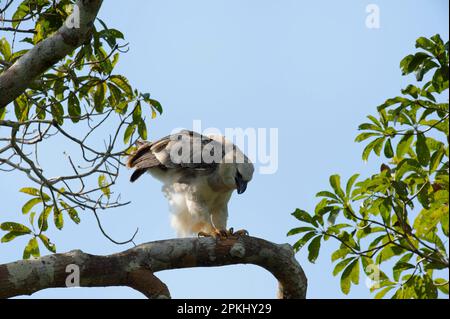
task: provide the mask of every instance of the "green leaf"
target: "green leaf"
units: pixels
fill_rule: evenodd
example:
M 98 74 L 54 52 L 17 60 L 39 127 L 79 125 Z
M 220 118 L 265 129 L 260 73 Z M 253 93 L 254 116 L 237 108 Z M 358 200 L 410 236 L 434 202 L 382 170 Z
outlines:
M 400 65 L 400 69 L 402 70 L 402 74 L 405 75 L 409 73 L 409 65 L 412 60 L 413 60 L 414 56 L 415 55 L 409 55 L 407 56 L 401 60 Z
M 437 170 L 445 153 L 445 150 L 442 144 L 440 146 L 433 154 L 430 159 L 429 172 L 430 173 L 432 173 Z
M 135 107 L 133 111 L 133 115 L 132 116 L 134 125 L 135 124 L 139 124 L 139 123 L 142 119 L 142 109 L 140 101 L 137 101 L 135 105 Z
M 326 197 L 339 201 L 339 199 L 335 194 L 328 191 L 321 191 L 316 194 L 316 197 Z
M 53 205 L 49 206 L 46 206 L 42 212 L 41 213 L 38 219 L 38 226 L 41 231 L 46 231 L 48 228 L 48 218 L 53 208 Z
M 6 107 L 1 107 L 0 110 L 0 122 L 2 119 L 3 121 L 5 117 L 7 112 L 6 109 Z
M 351 281 L 352 283 L 356 285 L 359 284 L 360 268 L 359 263 L 359 259 L 357 259 L 351 264 L 353 265 L 352 270 L 350 275 Z
M 51 108 L 51 112 L 54 120 L 55 120 L 57 124 L 61 126 L 62 125 L 63 125 L 64 118 L 63 120 L 64 112 L 64 110 L 62 104 L 54 98 L 52 98 Z
M 340 176 L 336 174 L 331 176 L 330 177 L 329 182 L 337 196 L 342 199 L 345 199 L 345 195 L 341 187 L 340 182 Z
M 355 257 L 350 257 L 348 258 L 343 260 L 336 265 L 333 271 L 333 276 L 335 276 L 339 274 L 351 261 L 355 260 Z
M 386 294 L 387 293 L 395 287 L 396 286 L 392 285 L 390 286 L 384 287 L 383 289 L 376 294 L 374 298 L 377 299 L 382 299 Z
M 112 82 L 120 88 L 123 92 L 127 94 L 128 97 L 132 97 L 133 96 L 133 92 L 131 87 L 128 81 L 124 76 L 120 75 L 113 75 L 110 77 L 110 81 Z
M 38 243 L 35 237 L 31 238 L 24 250 L 23 255 L 23 259 L 29 259 L 30 257 L 31 256 L 36 257 L 36 258 L 40 256 L 40 253 Z
M 3 55 L 4 59 L 4 60 L 9 61 L 11 54 L 11 48 L 9 42 L 5 39 L 7 38 L 1 38 L 0 41 L 0 53 Z
M 394 152 L 392 147 L 391 140 L 392 139 L 388 138 L 385 144 L 384 149 L 384 154 L 386 157 L 387 158 L 392 158 L 394 156 Z
M 136 125 L 132 123 L 130 123 L 125 131 L 124 136 L 124 144 L 128 144 L 132 135 L 134 132 L 136 128 Z
M 311 239 L 318 234 L 314 231 L 312 231 L 307 233 L 301 238 L 301 239 L 296 242 L 293 246 L 294 251 L 298 251 Z
M 406 133 L 406 136 L 405 134 L 397 145 L 396 152 L 398 159 L 403 158 L 404 154 L 406 154 L 411 146 L 412 142 L 414 139 L 414 135 L 412 134 Z M 408 131 L 411 132 L 413 131 Z
M 76 210 L 65 202 L 61 200 L 60 203 L 62 207 L 63 205 L 64 210 L 68 213 L 71 220 L 77 224 L 81 223 L 80 222 L 80 219 Z
M 54 223 L 57 229 L 61 230 L 63 228 L 64 224 L 63 215 L 58 207 L 55 205 L 53 209 L 54 217 Z
M 290 236 L 305 232 L 311 231 L 315 231 L 315 228 L 311 227 L 298 227 L 290 230 L 287 234 L 287 236 Z
M 380 131 L 381 133 L 381 127 L 378 126 L 371 123 L 364 123 L 360 125 L 359 124 L 358 130 L 367 130 Z
M 98 184 L 102 191 L 104 195 L 108 198 L 110 197 L 110 189 L 106 180 L 106 176 L 104 174 L 100 174 L 98 178 Z
M 163 113 L 163 109 L 161 105 L 157 100 L 151 99 L 149 100 L 152 106 L 161 114 Z
M 312 217 L 310 214 L 303 210 L 297 208 L 291 215 L 295 217 L 297 219 L 304 222 L 311 223 L 313 222 Z
M 80 103 L 75 93 L 71 92 L 70 93 L 68 99 L 68 112 L 71 119 L 73 123 L 78 123 L 81 115 L 81 110 Z
M 402 181 L 392 181 L 392 184 L 394 188 L 398 195 L 402 198 L 406 198 L 408 195 L 407 185 Z
M 30 6 L 25 3 L 25 1 L 22 3 L 21 3 L 15 12 L 12 17 L 12 21 L 11 25 L 13 28 L 17 28 L 17 27 L 21 21 L 30 11 Z
M 376 263 L 379 264 L 390 259 L 395 256 L 397 256 L 403 253 L 404 251 L 404 249 L 400 247 L 394 246 L 391 244 L 392 245 L 385 246 L 380 252 L 377 256 L 377 258 Z
M 19 236 L 27 235 L 29 233 L 17 232 L 11 231 L 13 232 L 9 232 L 6 234 L 1 238 L 1 242 L 4 243 L 8 242 Z
M 355 281 L 359 281 L 359 263 L 358 264 L 359 259 L 355 259 L 352 263 L 345 268 L 342 274 L 340 283 L 342 292 L 347 295 L 350 291 L 351 283 Z M 357 274 L 358 280 L 355 280 Z
M 38 189 L 30 187 L 26 187 L 19 190 L 20 192 L 34 196 L 39 197 L 41 197 L 46 201 L 50 200 L 50 197 L 42 191 L 42 195 Z
M 144 120 L 141 119 L 138 123 L 138 132 L 141 138 L 145 140 L 147 139 L 147 128 L 145 123 Z
M 414 256 L 414 253 L 406 253 L 405 255 L 400 258 L 394 266 L 393 269 L 393 277 L 395 281 L 398 281 L 402 272 L 405 270 L 411 269 L 415 268 L 415 266 L 409 263 L 410 259 Z
M 435 46 L 435 45 L 432 41 L 424 37 L 421 37 L 416 40 L 416 48 L 421 48 L 432 53 L 434 53 L 433 50 Z
M 433 234 L 436 230 L 436 225 L 440 222 L 443 215 L 448 214 L 449 208 L 445 205 L 444 205 L 436 209 L 424 209 L 419 213 L 414 222 L 414 227 L 416 234 L 419 238 L 426 239 L 428 234 Z
M 360 134 L 355 138 L 355 142 L 360 142 L 365 140 L 370 137 L 376 136 L 380 136 L 381 134 L 382 133 L 369 132 L 365 132 Z
M 426 137 L 422 133 L 417 135 L 416 150 L 417 158 L 419 162 L 422 166 L 428 166 L 428 165 L 430 158 L 430 152 L 426 143 Z
M 349 198 L 351 195 L 351 189 L 356 180 L 359 176 L 359 174 L 354 174 L 348 181 L 346 185 L 346 193 Z
M 315 263 L 316 260 L 319 254 L 322 236 L 316 236 L 311 242 L 308 247 L 308 259 L 311 263 Z
M 378 145 L 382 145 L 384 141 L 385 137 L 382 137 L 375 139 L 368 144 L 363 151 L 362 157 L 363 161 L 367 161 L 372 150 L 374 150 L 375 146 L 377 149 L 381 146 Z
M 56 246 L 52 243 L 51 242 L 48 237 L 47 237 L 43 234 L 41 234 L 37 237 L 39 237 L 41 241 L 47 249 L 51 252 L 56 253 Z
M 42 199 L 38 197 L 31 199 L 24 204 L 22 208 L 22 212 L 23 214 L 27 214 L 34 206 L 42 202 Z
M 19 223 L 11 222 L 5 222 L 1 224 L 0 225 L 0 229 L 5 231 L 21 233 L 26 234 L 30 234 L 33 232 L 27 227 Z
M 100 82 L 102 83 L 97 84 L 96 89 L 93 96 L 95 110 L 99 113 L 103 112 L 104 106 L 104 101 L 106 97 L 106 87 L 107 87 L 105 82 Z
M 347 248 L 345 247 L 337 250 L 333 253 L 331 257 L 331 261 L 333 262 L 337 260 L 345 257 L 351 251 Z
M 441 227 L 444 234 L 448 237 L 449 235 L 449 214 L 448 210 L 446 210 L 448 211 L 443 213 L 440 221 L 441 223 Z
M 438 278 L 434 280 L 434 283 L 437 289 L 438 289 L 443 293 L 448 295 L 449 293 L 449 281 L 442 278 Z
M 34 226 L 32 225 L 34 225 L 34 221 L 36 213 L 37 212 L 31 212 L 29 216 L 29 221 L 30 225 Z

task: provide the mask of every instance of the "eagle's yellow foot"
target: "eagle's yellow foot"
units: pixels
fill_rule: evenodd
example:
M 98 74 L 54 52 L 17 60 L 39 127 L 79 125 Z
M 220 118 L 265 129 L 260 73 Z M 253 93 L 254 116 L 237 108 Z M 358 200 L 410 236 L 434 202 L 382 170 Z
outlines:
M 249 236 L 249 232 L 248 231 L 243 229 L 241 230 L 236 231 L 235 232 L 233 228 L 228 229 L 230 230 L 220 230 L 216 229 L 211 233 L 207 233 L 202 231 L 198 233 L 198 237 L 214 237 L 215 239 L 224 240 L 230 238 L 237 238 L 245 236 Z

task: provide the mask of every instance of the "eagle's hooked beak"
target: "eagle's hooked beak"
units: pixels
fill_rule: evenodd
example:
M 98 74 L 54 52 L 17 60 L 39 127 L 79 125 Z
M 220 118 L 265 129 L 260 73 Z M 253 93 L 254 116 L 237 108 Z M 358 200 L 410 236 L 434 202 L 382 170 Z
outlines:
M 242 179 L 242 175 L 238 172 L 235 178 L 237 193 L 240 194 L 244 193 L 247 187 L 247 181 L 245 181 Z

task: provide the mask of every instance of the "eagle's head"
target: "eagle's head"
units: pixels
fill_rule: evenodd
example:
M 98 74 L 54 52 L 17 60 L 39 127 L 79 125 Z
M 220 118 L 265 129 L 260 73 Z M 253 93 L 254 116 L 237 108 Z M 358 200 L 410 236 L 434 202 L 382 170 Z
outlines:
M 244 163 L 246 162 L 242 163 L 238 163 L 235 165 L 236 171 L 234 181 L 235 179 L 235 184 L 237 191 L 238 195 L 244 193 L 247 187 L 248 182 L 250 182 L 253 176 L 254 168 L 253 164 L 250 162 Z
M 236 189 L 238 194 L 244 193 L 247 187 L 248 182 L 250 182 L 253 176 L 254 170 L 254 165 L 246 155 L 236 146 L 222 136 L 208 136 L 211 138 L 224 144 L 225 153 L 219 166 L 219 176 L 221 176 L 222 182 L 227 189 Z

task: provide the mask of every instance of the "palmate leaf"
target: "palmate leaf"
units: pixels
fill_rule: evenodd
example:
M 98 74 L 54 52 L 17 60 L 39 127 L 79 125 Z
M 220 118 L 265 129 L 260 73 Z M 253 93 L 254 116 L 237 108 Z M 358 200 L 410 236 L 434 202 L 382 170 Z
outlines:
M 63 129 L 84 143 L 83 130 L 93 129 L 96 120 L 102 118 L 96 111 L 108 116 L 107 128 L 114 132 L 114 129 L 126 128 L 129 117 L 128 105 L 132 106 L 140 96 L 140 92 L 132 87 L 125 76 L 112 72 L 122 53 L 118 39 L 124 39 L 122 32 L 104 25 L 105 29 L 97 32 L 98 24 L 92 31 L 92 36 L 80 46 L 65 57 L 61 57 L 56 65 L 49 64 L 45 68 L 45 72 L 29 85 L 25 93 L 16 98 L 10 107 L 0 108 L 0 120 L 6 119 L 20 124 L 17 139 L 18 144 L 24 144 L 19 141 L 44 141 L 56 134 L 67 136 L 54 128 Z M 74 197 L 69 192 L 56 190 L 61 188 L 61 181 L 47 180 L 40 174 L 32 174 L 35 187 L 24 187 L 20 191 L 28 196 L 18 208 L 19 217 L 21 211 L 28 216 L 22 216 L 29 225 L 9 222 L 1 224 L 3 232 L 0 236 L 6 243 L 20 236 L 31 235 L 36 237 L 29 241 L 24 253 L 24 258 L 38 255 L 39 246 L 35 243 L 41 241 L 50 251 L 54 252 L 53 244 L 44 233 L 49 229 L 49 223 L 54 223 L 57 229 L 63 228 L 66 213 L 76 224 L 80 221 L 77 210 L 59 201 L 63 198 L 73 205 L 75 201 L 71 201 L 66 197 Z M 10 22 L 13 28 L 19 26 L 21 18 L 26 17 L 30 28 L 35 30 L 35 35 L 23 38 L 18 34 L 17 42 L 21 42 L 30 47 L 53 35 L 63 24 L 67 16 L 73 9 L 74 1 L 21 1 L 13 9 L 14 3 L 10 8 L 10 18 L 17 21 Z M 139 123 L 135 123 L 132 131 L 139 132 L 141 137 L 146 138 L 149 122 L 142 122 L 146 115 L 148 120 L 150 112 L 154 118 L 157 113 L 162 113 L 162 105 L 155 99 L 151 99 L 148 93 L 147 100 L 150 105 L 142 112 Z M 7 62 L 4 66 L 14 63 L 30 50 L 16 50 L 7 39 L 0 36 L 0 60 Z M 31 146 L 29 150 L 23 149 L 24 153 L 36 162 L 37 170 L 41 170 L 37 157 L 31 156 Z M 19 122 L 31 119 L 34 121 L 46 119 L 48 123 L 23 124 Z M 104 154 L 119 158 L 123 154 L 117 146 L 117 152 Z M 102 190 L 105 197 L 111 194 L 110 188 L 103 184 Z M 47 137 L 32 137 L 38 131 Z M 74 167 L 86 167 L 81 163 L 75 163 Z M 104 172 L 109 171 L 107 166 L 104 171 L 100 166 L 99 171 Z M 113 50 L 105 50 L 108 43 Z M 103 196 L 100 201 L 110 203 Z M 131 133 L 127 138 L 129 143 L 132 137 Z M 87 188 L 85 194 L 93 194 Z M 83 159 L 89 162 L 88 155 Z M 50 190 L 54 186 L 50 198 Z M 95 184 L 92 188 L 97 191 Z M 54 221 L 48 222 L 49 217 Z
M 332 275 L 340 275 L 342 293 L 349 294 L 352 284 L 358 284 L 360 272 L 359 259 L 366 275 L 377 283 L 370 288 L 370 292 L 376 292 L 375 298 L 382 298 L 390 295 L 394 298 L 436 298 L 438 289 L 448 295 L 448 278 L 433 279 L 433 270 L 448 269 L 447 247 L 449 228 L 448 193 L 449 189 L 448 134 L 449 127 L 448 103 L 437 102 L 448 98 L 439 94 L 448 89 L 448 65 L 449 61 L 448 42 L 444 45 L 442 39 L 437 35 L 430 38 L 418 38 L 417 47 L 424 50 L 407 56 L 399 63 L 403 74 L 414 73 L 420 82 L 428 72 L 430 81 L 423 85 L 411 84 L 400 92 L 404 95 L 388 99 L 378 107 L 378 116 L 368 116 L 369 120 L 358 127 L 361 131 L 354 142 L 365 142 L 362 158 L 365 162 L 373 152 L 382 163 L 380 170 L 364 180 L 356 182 L 357 175 L 352 176 L 347 183 L 344 194 L 339 175 L 331 175 L 330 181 L 333 191 L 321 191 L 316 194 L 322 199 L 316 206 L 314 219 L 321 225 L 312 224 L 317 232 L 311 230 L 301 244 L 311 240 L 308 248 L 310 260 L 314 262 L 318 258 L 314 255 L 321 239 L 337 238 L 341 246 L 331 254 L 332 261 L 338 261 Z M 392 268 L 392 280 L 379 268 L 383 264 Z M 328 228 L 322 222 L 324 215 L 328 213 Z M 339 225 L 348 225 L 340 229 Z

